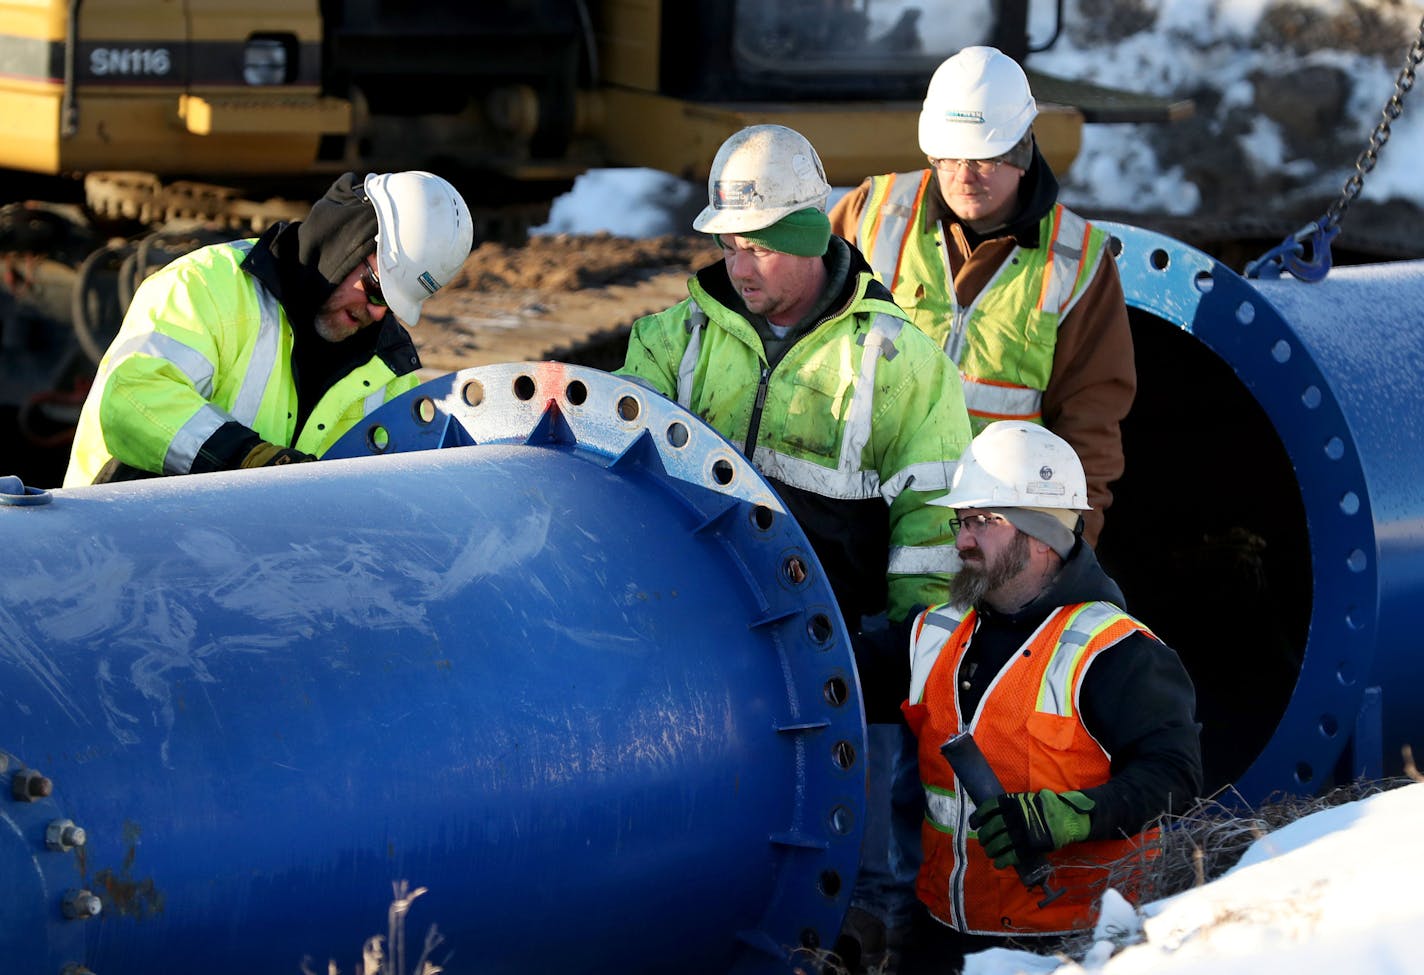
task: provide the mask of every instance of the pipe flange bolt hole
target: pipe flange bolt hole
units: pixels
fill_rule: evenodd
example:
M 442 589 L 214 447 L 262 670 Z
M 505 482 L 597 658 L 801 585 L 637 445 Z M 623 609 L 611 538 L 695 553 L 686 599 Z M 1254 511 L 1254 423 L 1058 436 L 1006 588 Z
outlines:
M 776 513 L 770 508 L 759 504 L 752 507 L 750 518 L 755 529 L 762 532 L 770 531 L 776 520 Z
M 854 811 L 845 805 L 837 805 L 832 809 L 828 819 L 829 830 L 836 836 L 849 836 L 855 828 L 856 818 Z
M 842 676 L 833 676 L 826 681 L 823 688 L 824 699 L 833 707 L 842 707 L 847 703 L 850 697 L 850 690 L 849 683 Z
M 830 617 L 824 613 L 813 613 L 807 621 L 807 633 L 812 642 L 819 648 L 823 650 L 828 649 L 831 645 L 834 631 Z
M 636 421 L 641 413 L 641 404 L 636 397 L 629 395 L 624 395 L 618 401 L 616 409 L 619 417 L 625 422 L 632 423 Z
M 485 397 L 484 385 L 478 380 L 470 380 L 464 384 L 461 393 L 464 403 L 471 407 L 478 407 L 482 405 Z
M 520 374 L 513 380 L 512 389 L 515 397 L 521 401 L 527 402 L 535 397 L 537 388 L 534 378 L 527 374 Z
M 416 399 L 412 405 L 412 416 L 415 422 L 420 425 L 429 425 L 434 421 L 437 411 L 434 401 L 428 397 L 421 397 Z
M 573 406 L 581 406 L 587 401 L 588 395 L 588 390 L 586 385 L 580 380 L 573 380 L 565 387 L 565 397 L 568 403 Z
M 858 757 L 856 748 L 854 744 L 845 740 L 840 740 L 833 744 L 831 756 L 834 763 L 840 770 L 849 770 L 855 766 Z
M 842 889 L 842 882 L 839 871 L 828 869 L 822 871 L 818 879 L 818 888 L 821 894 L 831 899 L 838 897 Z
M 711 476 L 714 482 L 723 487 L 729 486 L 735 478 L 735 466 L 725 458 L 718 458 L 711 465 Z
M 379 454 L 386 452 L 390 446 L 390 437 L 389 432 L 385 426 L 380 424 L 374 424 L 368 430 L 366 436 L 366 446 L 372 453 Z

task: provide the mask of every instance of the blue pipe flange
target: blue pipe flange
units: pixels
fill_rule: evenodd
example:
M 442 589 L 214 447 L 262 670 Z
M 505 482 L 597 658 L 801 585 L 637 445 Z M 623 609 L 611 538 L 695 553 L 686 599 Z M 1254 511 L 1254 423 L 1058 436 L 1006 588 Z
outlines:
M 1248 281 L 1194 248 L 1142 228 L 1107 224 L 1118 243 L 1118 266 L 1133 319 L 1140 372 L 1133 441 L 1125 435 L 1129 474 L 1118 496 L 1139 495 L 1204 540 L 1236 545 L 1216 570 L 1170 576 L 1166 549 L 1127 517 L 1136 552 L 1124 555 L 1121 542 L 1108 546 L 1148 580 L 1179 582 L 1157 603 L 1166 630 L 1191 616 L 1203 622 L 1179 649 L 1189 665 L 1216 654 L 1212 680 L 1197 679 L 1199 699 L 1223 695 L 1223 684 L 1255 689 L 1232 696 L 1232 707 L 1212 710 L 1207 732 L 1219 757 L 1236 745 L 1237 773 L 1227 781 L 1252 802 L 1276 792 L 1308 792 L 1357 775 L 1399 770 L 1399 745 L 1424 740 L 1424 722 L 1405 687 L 1418 687 L 1424 662 L 1411 650 L 1424 607 L 1424 495 L 1417 488 L 1424 470 L 1424 420 L 1413 389 L 1424 366 L 1424 263 L 1336 269 L 1323 282 Z M 1169 323 L 1193 341 L 1169 348 L 1144 325 L 1148 315 Z M 1213 578 L 1229 560 L 1248 582 L 1218 592 Z M 1234 732 L 1263 721 L 1264 743 Z M 1268 683 L 1260 674 L 1289 658 L 1288 671 Z M 1229 525 L 1240 529 L 1231 540 L 1220 534 Z M 1252 638 L 1232 643 L 1239 631 Z

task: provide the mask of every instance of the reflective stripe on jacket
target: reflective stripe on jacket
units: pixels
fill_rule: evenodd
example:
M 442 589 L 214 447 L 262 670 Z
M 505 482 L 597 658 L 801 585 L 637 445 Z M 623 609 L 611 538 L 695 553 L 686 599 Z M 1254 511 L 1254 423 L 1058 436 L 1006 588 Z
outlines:
M 750 323 L 710 296 L 696 276 L 689 281 L 689 299 L 635 323 L 622 375 L 634 377 L 698 415 L 739 448 L 746 444 L 763 379 L 764 399 L 751 459 L 766 477 L 833 502 L 882 501 L 888 508 L 889 552 L 863 553 L 867 565 L 884 566 L 890 618 L 903 618 L 911 607 L 941 602 L 957 559 L 948 523 L 951 510 L 925 503 L 942 495 L 969 435 L 958 376 L 921 332 L 906 327 L 902 313 L 890 302 L 865 296 L 872 275 L 862 270 L 855 281 L 853 299 L 795 342 L 769 372 L 763 344 Z
M 975 434 L 993 420 L 1014 419 L 1041 422 L 1041 402 L 1051 374 L 1058 326 L 1086 291 L 1106 251 L 1107 235 L 1059 203 L 1039 223 L 1039 248 L 1016 247 L 970 306 L 959 307 L 954 291 L 941 226 L 932 234 L 923 232 L 925 202 L 932 170 L 872 177 L 857 237 L 868 261 L 915 324 L 933 338 L 960 367 L 968 409 Z
M 205 247 L 179 258 L 146 279 L 136 292 L 120 330 L 100 364 L 93 388 L 82 410 L 64 486 L 90 483 L 112 457 L 138 469 L 169 474 L 189 474 L 203 444 L 225 422 L 236 420 L 267 441 L 319 456 L 370 411 L 419 383 L 413 372 L 398 376 L 381 358 L 375 356 L 336 382 L 317 403 L 294 444 L 298 400 L 291 359 L 293 331 L 279 302 L 265 286 L 240 268 L 255 241 L 247 240 Z
M 1054 869 L 1051 885 L 1065 892 L 1046 907 L 1037 906 L 1043 892 L 1025 888 L 1014 869 L 996 870 L 967 824 L 974 809 L 939 750 L 951 736 L 968 729 L 1007 792 L 1089 789 L 1109 780 L 1111 758 L 1085 728 L 1077 704 L 1082 681 L 1094 657 L 1134 632 L 1153 636 L 1145 626 L 1108 602 L 1087 602 L 1057 608 L 993 678 L 974 715 L 962 716 L 958 709 L 958 670 L 974 633 L 977 613 L 943 605 L 924 612 L 915 620 L 911 650 L 911 691 L 905 706 L 906 719 L 919 739 L 919 763 L 928 806 L 922 829 L 924 858 L 917 880 L 917 894 L 934 916 L 962 933 L 1057 935 L 1092 928 L 1095 904 L 1107 886 L 1109 866 L 1140 847 L 1145 834 L 1127 839 L 1076 843 L 1047 856 Z

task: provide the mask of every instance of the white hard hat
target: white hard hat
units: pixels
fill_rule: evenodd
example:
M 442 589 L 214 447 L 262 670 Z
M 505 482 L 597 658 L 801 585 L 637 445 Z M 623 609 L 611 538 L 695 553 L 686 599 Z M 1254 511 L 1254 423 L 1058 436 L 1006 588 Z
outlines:
M 947 496 L 930 503 L 952 508 L 1014 508 L 1089 510 L 1085 475 L 1078 455 L 1067 442 L 1040 425 L 1016 420 L 991 422 L 970 444 L 960 459 Z
M 743 128 L 725 141 L 713 160 L 708 183 L 709 203 L 692 223 L 695 230 L 711 234 L 734 234 L 765 229 L 793 212 L 813 207 L 823 211 L 831 191 L 821 160 L 808 140 L 796 131 L 781 125 L 765 124 Z
M 1038 112 L 1025 73 L 1015 61 L 993 47 L 977 46 L 965 48 L 942 63 L 931 78 L 919 121 L 919 141 L 921 150 L 930 158 L 981 159 L 994 158 L 1013 148 L 1024 136 Z
M 473 223 L 468 207 L 458 191 L 446 180 L 429 172 L 409 171 L 389 174 L 370 174 L 364 180 L 364 190 L 377 215 L 376 256 L 382 294 L 398 319 L 407 326 L 417 325 L 423 302 L 453 277 L 470 253 L 473 242 Z

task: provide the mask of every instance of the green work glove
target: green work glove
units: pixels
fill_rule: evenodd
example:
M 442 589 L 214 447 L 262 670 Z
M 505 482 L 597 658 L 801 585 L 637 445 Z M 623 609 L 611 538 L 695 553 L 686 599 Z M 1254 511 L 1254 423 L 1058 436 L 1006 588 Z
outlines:
M 250 450 L 240 463 L 240 468 L 245 469 L 272 466 L 279 466 L 294 463 L 307 462 L 317 460 L 314 456 L 291 448 L 283 447 L 263 441 Z
M 1087 838 L 1090 832 L 1092 811 L 1096 803 L 1079 791 L 1057 793 L 1048 788 L 1035 793 L 1025 792 L 1009 793 L 992 798 L 977 807 L 969 821 L 987 855 L 993 859 L 996 868 L 1005 869 L 1028 859 L 1031 854 L 1050 852 Z

